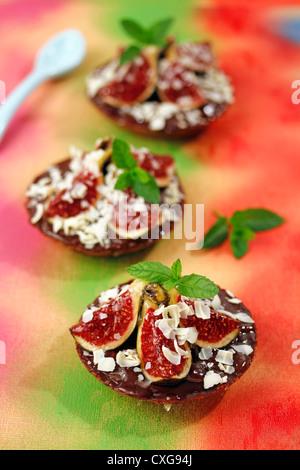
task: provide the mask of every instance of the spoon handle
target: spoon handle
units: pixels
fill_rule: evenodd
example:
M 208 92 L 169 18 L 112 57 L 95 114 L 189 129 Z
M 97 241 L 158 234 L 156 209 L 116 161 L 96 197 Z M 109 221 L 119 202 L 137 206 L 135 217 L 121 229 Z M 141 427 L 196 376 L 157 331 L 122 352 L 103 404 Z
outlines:
M 31 91 L 35 88 L 47 78 L 39 70 L 35 69 L 11 92 L 11 93 L 6 99 L 3 105 L 0 106 L 0 142 L 9 124 L 15 113 L 21 104 Z

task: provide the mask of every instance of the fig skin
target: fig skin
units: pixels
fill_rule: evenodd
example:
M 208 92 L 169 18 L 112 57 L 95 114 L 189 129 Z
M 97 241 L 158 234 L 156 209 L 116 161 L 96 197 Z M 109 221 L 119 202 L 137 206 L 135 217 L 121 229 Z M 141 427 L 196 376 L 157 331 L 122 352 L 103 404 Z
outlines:
M 150 381 L 154 383 L 168 384 L 174 383 L 183 379 L 187 376 L 190 370 L 192 362 L 192 356 L 190 348 L 187 342 L 180 346 L 181 348 L 185 350 L 188 355 L 188 358 L 181 358 L 184 362 L 184 366 L 182 370 L 179 374 L 175 374 L 168 377 L 153 375 L 144 368 L 147 362 L 144 358 L 142 344 L 142 332 L 145 318 L 149 309 L 152 309 L 156 310 L 160 305 L 164 305 L 169 304 L 170 297 L 168 295 L 167 290 L 164 297 L 164 301 L 159 302 L 155 302 L 148 297 L 144 301 L 141 311 L 140 317 L 138 322 L 137 345 L 137 352 L 140 359 L 140 366 L 146 378 Z M 161 285 L 159 291 L 156 297 L 157 299 L 165 292 Z M 156 288 L 153 284 L 152 287 Z M 146 287 L 149 289 L 149 286 Z
M 128 324 L 126 329 L 119 339 L 112 340 L 106 343 L 104 342 L 97 344 L 87 341 L 83 337 L 79 335 L 80 329 L 86 325 L 81 319 L 79 323 L 70 328 L 70 332 L 77 343 L 83 348 L 88 351 L 92 352 L 96 350 L 101 349 L 106 350 L 106 351 L 115 349 L 121 345 L 127 340 L 134 330 L 136 326 L 139 312 L 141 306 L 142 298 L 142 293 L 147 283 L 144 281 L 137 279 L 130 283 L 130 285 L 128 289 L 131 294 L 132 306 L 132 318 Z M 105 302 L 101 305 L 99 305 L 99 310 L 102 307 L 100 306 L 109 304 L 116 299 L 112 299 L 110 302 Z M 93 319 L 88 324 L 92 326 Z
M 157 61 L 159 53 L 159 47 L 150 46 L 143 49 L 141 56 L 137 56 L 147 62 L 149 67 L 147 73 L 147 78 L 148 82 L 144 89 L 138 97 L 133 100 L 123 100 L 119 97 L 113 95 L 113 93 L 109 93 L 105 92 L 105 88 L 109 92 L 109 87 L 116 83 L 114 80 L 103 87 L 99 90 L 98 94 L 106 104 L 116 107 L 121 107 L 125 105 L 130 105 L 134 103 L 138 103 L 144 101 L 152 95 L 155 89 L 156 84 L 157 80 Z M 127 67 L 127 63 L 118 67 L 121 70 Z M 119 84 L 119 87 L 125 86 L 126 81 L 122 85 L 122 80 Z M 129 68 L 128 75 L 132 73 Z M 135 61 L 130 63 L 132 67 Z

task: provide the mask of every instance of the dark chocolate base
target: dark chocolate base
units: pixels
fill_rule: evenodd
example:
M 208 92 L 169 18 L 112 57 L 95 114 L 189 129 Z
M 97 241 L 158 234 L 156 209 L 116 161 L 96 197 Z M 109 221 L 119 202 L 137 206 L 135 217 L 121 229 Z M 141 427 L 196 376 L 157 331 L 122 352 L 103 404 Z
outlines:
M 224 113 L 228 106 L 228 103 L 223 103 L 217 104 L 213 102 L 215 110 L 213 115 L 208 117 L 203 111 L 203 107 L 201 108 L 202 112 L 202 116 L 201 123 L 194 125 L 190 125 L 184 129 L 178 126 L 176 116 L 166 120 L 165 129 L 156 131 L 150 129 L 147 122 L 138 122 L 127 112 L 124 109 L 111 106 L 107 104 L 97 95 L 91 100 L 98 109 L 118 125 L 131 131 L 145 136 L 152 137 L 162 138 L 183 139 L 196 136 L 203 132 L 211 122 L 212 122 L 219 116 Z M 206 105 L 212 104 L 212 102 L 207 101 Z
M 56 233 L 53 232 L 51 224 L 47 220 L 42 218 L 34 226 L 40 230 L 43 234 L 63 243 L 70 248 L 77 252 L 87 255 L 97 257 L 116 257 L 141 251 L 150 247 L 159 241 L 167 233 L 166 226 L 163 225 L 157 228 L 157 232 L 154 238 L 145 239 L 141 238 L 135 239 L 114 238 L 112 232 L 109 232 L 111 243 L 109 247 L 105 247 L 98 244 L 91 249 L 86 248 L 80 241 L 77 235 L 71 236 L 66 236 L 62 229 Z M 70 159 L 67 159 L 54 165 L 60 169 L 63 174 L 67 172 L 70 163 Z M 36 208 L 30 206 L 31 199 L 27 199 L 26 206 L 28 212 L 31 220 Z M 33 183 L 35 183 L 42 178 L 50 175 L 47 171 L 34 179 Z M 164 191 L 162 188 L 161 193 L 161 205 L 164 201 Z M 172 231 L 174 227 L 174 223 L 166 224 Z M 184 198 L 180 204 L 182 211 L 184 206 Z M 183 194 L 183 190 L 180 184 L 179 185 L 181 193 Z M 164 235 L 160 233 L 165 231 Z
M 85 350 L 77 344 L 76 346 L 78 354 L 83 364 L 92 375 L 104 384 L 116 391 L 128 396 L 142 400 L 166 404 L 174 404 L 207 397 L 215 393 L 224 391 L 244 374 L 250 366 L 255 356 L 257 341 L 257 335 L 256 328 L 254 323 L 243 323 L 238 336 L 228 345 L 223 349 L 227 350 L 231 349 L 232 345 L 244 343 L 252 347 L 253 351 L 249 356 L 236 351 L 233 356 L 235 371 L 231 374 L 225 374 L 219 369 L 217 361 L 215 360 L 216 352 L 215 350 L 213 357 L 204 362 L 197 356 L 201 348 L 197 346 L 192 346 L 192 367 L 187 377 L 181 381 L 175 384 L 161 385 L 149 382 L 145 379 L 139 382 L 138 376 L 142 373 L 131 368 L 120 367 L 117 363 L 114 372 L 106 372 L 98 371 L 96 366 L 93 362 L 93 355 Z M 227 382 L 208 389 L 204 389 L 203 382 L 205 374 L 210 370 L 218 373 L 222 376 L 227 375 Z M 237 305 L 231 303 L 226 300 L 226 290 L 220 289 L 219 295 L 223 306 L 228 311 L 232 313 L 236 313 L 241 310 L 251 316 L 250 312 L 242 303 Z M 132 348 L 136 348 L 136 337 L 137 331 L 135 331 L 128 340 L 115 350 L 106 352 L 107 357 L 116 357 L 118 351 Z M 206 363 L 213 363 L 212 367 L 208 368 Z M 98 306 L 97 299 L 91 306 Z

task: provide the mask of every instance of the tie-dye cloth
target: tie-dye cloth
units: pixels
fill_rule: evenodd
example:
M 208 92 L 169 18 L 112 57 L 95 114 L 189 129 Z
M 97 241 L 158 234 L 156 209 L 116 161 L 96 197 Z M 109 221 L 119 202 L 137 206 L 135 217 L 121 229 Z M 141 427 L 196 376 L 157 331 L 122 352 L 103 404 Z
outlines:
M 292 102 L 292 83 L 300 77 L 299 56 L 300 46 L 276 35 L 273 24 L 288 15 L 295 17 L 300 14 L 299 1 L 264 1 L 256 8 L 253 1 L 238 2 L 217 0 L 203 1 L 161 0 L 157 1 L 85 0 L 17 0 L 0 2 L 1 55 L 0 60 L 0 76 L 8 94 L 30 70 L 38 47 L 60 30 L 71 27 L 80 29 L 87 39 L 87 57 L 78 69 L 66 78 L 42 85 L 34 91 L 19 110 L 0 146 L 0 339 L 1 343 L 0 378 L 0 445 L 2 449 L 257 449 L 297 449 L 300 439 L 300 355 L 296 353 L 300 343 L 300 262 L 299 258 L 300 220 L 299 212 L 300 142 L 299 124 L 300 106 Z M 92 377 L 79 361 L 69 329 L 78 319 L 85 307 L 103 290 L 127 280 L 126 266 L 144 259 L 171 264 L 178 256 L 182 260 L 184 273 L 201 273 L 235 293 L 251 309 L 258 327 L 258 348 L 255 361 L 245 375 L 220 398 L 174 406 L 167 412 L 163 406 L 135 400 L 112 391 Z M 30 225 L 24 205 L 25 191 L 32 179 L 46 167 L 67 155 L 70 144 L 90 150 L 97 138 L 106 135 L 118 135 L 135 145 L 174 155 L 190 203 L 204 203 L 206 229 L 214 222 L 214 209 L 228 216 L 235 210 L 250 207 L 264 207 L 279 213 L 287 220 L 281 227 L 257 235 L 245 257 L 239 260 L 233 257 L 227 242 L 215 250 L 186 251 L 184 240 L 162 240 L 150 251 L 117 259 L 95 259 L 74 253 L 40 233 Z M 235 104 L 200 136 L 188 141 L 180 142 L 145 139 L 119 128 L 98 112 L 85 97 L 83 81 L 92 68 L 113 56 L 118 46 L 128 40 L 119 27 L 119 20 L 124 17 L 137 19 L 145 23 L 172 15 L 180 39 L 210 39 L 221 64 L 235 87 Z

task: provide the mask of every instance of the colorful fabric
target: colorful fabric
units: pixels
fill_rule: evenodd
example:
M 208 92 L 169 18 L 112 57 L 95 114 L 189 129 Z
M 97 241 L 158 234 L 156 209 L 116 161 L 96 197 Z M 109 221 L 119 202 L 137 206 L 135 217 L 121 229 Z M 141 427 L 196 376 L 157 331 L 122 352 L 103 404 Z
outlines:
M 19 110 L 0 145 L 0 209 L 1 219 L 0 242 L 0 448 L 5 449 L 232 449 L 297 449 L 300 437 L 300 355 L 296 355 L 300 339 L 299 291 L 300 273 L 299 247 L 300 221 L 298 204 L 300 200 L 299 180 L 300 162 L 299 105 L 292 103 L 292 82 L 299 78 L 299 45 L 277 35 L 275 24 L 287 15 L 299 16 L 299 1 L 263 1 L 259 7 L 249 0 L 239 6 L 233 1 L 218 0 L 204 1 L 161 0 L 155 5 L 150 1 L 17 0 L 0 2 L 1 53 L 0 76 L 8 94 L 30 70 L 39 45 L 64 28 L 73 27 L 80 29 L 86 37 L 88 52 L 83 64 L 68 77 L 42 85 L 34 91 Z M 163 406 L 133 400 L 111 390 L 92 377 L 79 361 L 69 329 L 78 319 L 86 306 L 103 290 L 127 280 L 126 267 L 143 259 L 171 264 L 178 256 L 182 261 L 184 273 L 196 272 L 207 276 L 242 299 L 252 312 L 258 327 L 258 348 L 255 361 L 245 375 L 221 397 L 174 406 L 167 412 Z M 75 253 L 43 235 L 30 225 L 24 203 L 26 187 L 44 168 L 66 157 L 70 144 L 91 150 L 96 138 L 115 134 L 137 146 L 145 146 L 159 153 L 170 153 L 175 157 L 189 203 L 205 204 L 205 229 L 213 223 L 215 209 L 229 217 L 233 211 L 250 207 L 263 207 L 279 213 L 287 220 L 281 227 L 257 235 L 245 257 L 239 260 L 233 257 L 227 242 L 212 251 L 185 251 L 185 240 L 162 240 L 150 251 L 115 259 L 95 259 Z M 197 138 L 182 142 L 143 138 L 119 128 L 98 112 L 85 97 L 84 78 L 93 68 L 114 55 L 118 46 L 128 42 L 119 25 L 120 18 L 136 18 L 145 24 L 173 15 L 179 39 L 208 39 L 235 89 L 235 102 L 226 113 Z

